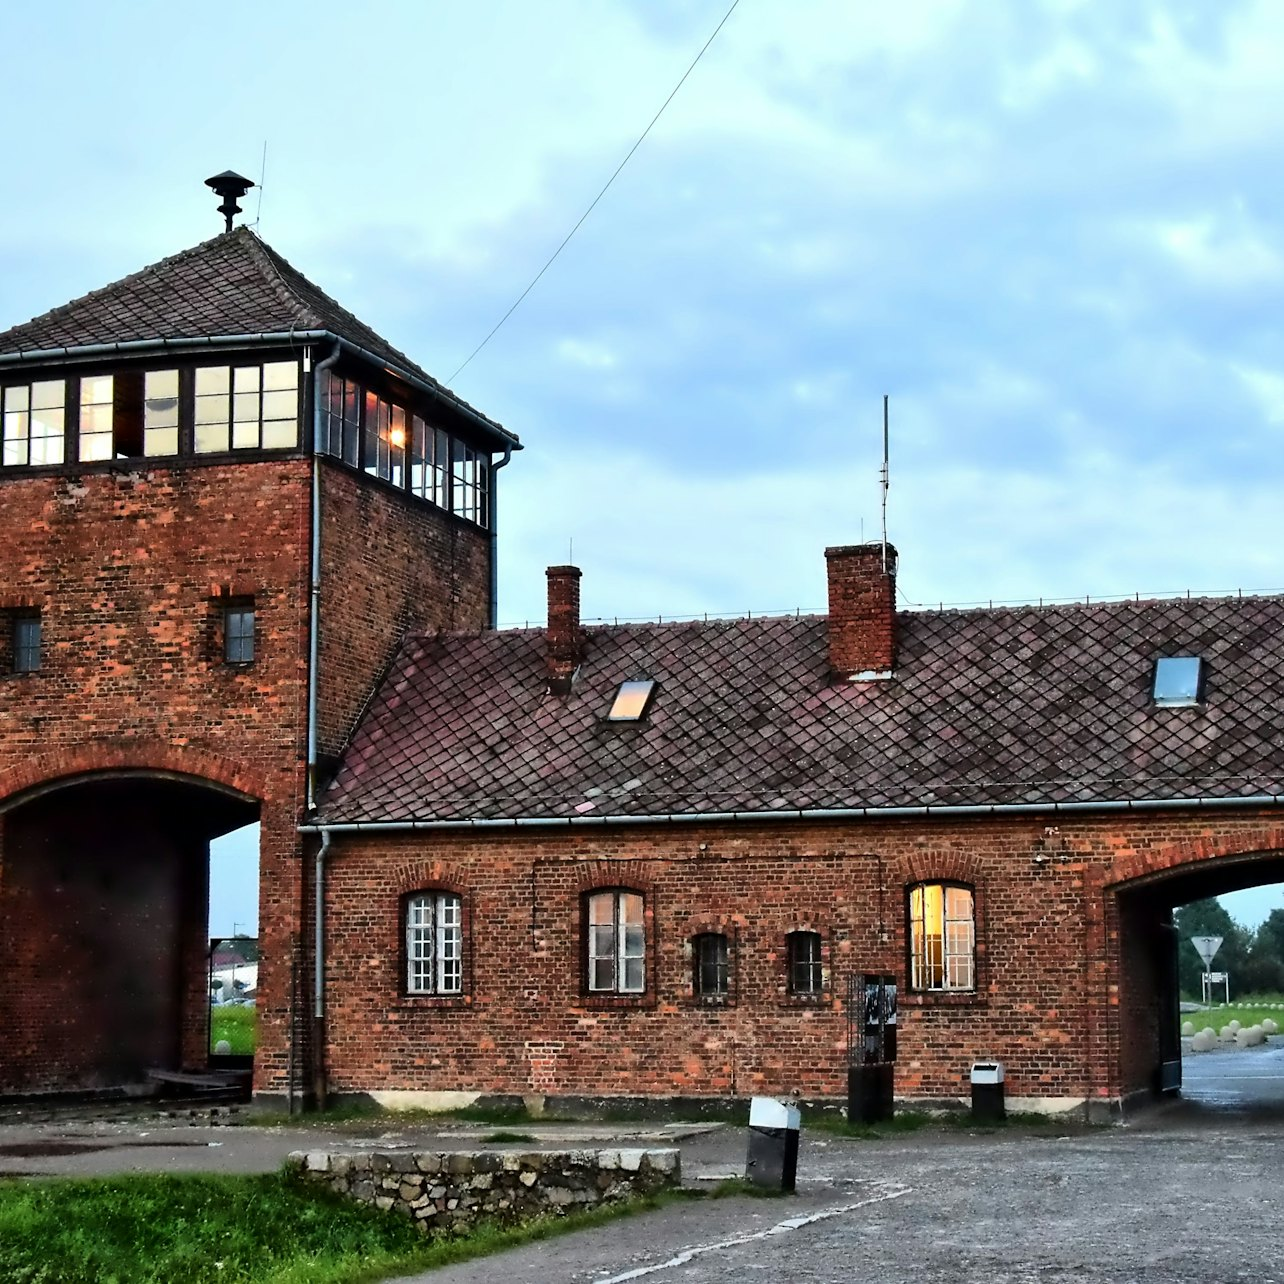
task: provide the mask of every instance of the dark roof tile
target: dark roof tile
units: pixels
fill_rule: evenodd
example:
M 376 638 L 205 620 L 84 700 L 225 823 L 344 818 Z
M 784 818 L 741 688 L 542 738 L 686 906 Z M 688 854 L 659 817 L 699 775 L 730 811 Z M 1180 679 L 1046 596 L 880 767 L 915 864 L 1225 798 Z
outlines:
M 316 329 L 328 330 L 436 388 L 484 422 L 491 423 L 304 276 L 248 228 L 241 226 L 151 265 L 0 334 L 0 355 L 107 344 L 159 340 L 188 340 Z
M 967 612 L 906 613 L 898 617 L 900 652 L 893 680 L 830 686 L 823 616 L 590 629 L 575 691 L 565 700 L 545 694 L 542 631 L 523 631 L 410 639 L 357 733 L 321 808 L 328 821 L 647 815 L 826 808 L 1111 801 L 1284 793 L 1284 743 L 1274 721 L 1284 685 L 1284 598 L 1246 598 Z M 1199 709 L 1158 709 L 1150 698 L 1154 659 L 1181 651 L 1203 655 L 1208 663 L 1207 703 Z M 640 725 L 607 725 L 603 719 L 619 682 L 638 676 L 654 677 L 661 683 L 647 719 Z

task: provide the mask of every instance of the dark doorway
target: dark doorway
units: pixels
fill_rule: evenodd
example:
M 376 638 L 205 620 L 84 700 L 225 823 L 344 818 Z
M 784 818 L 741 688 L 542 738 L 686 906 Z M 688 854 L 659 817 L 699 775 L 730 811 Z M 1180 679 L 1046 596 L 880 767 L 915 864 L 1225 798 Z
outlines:
M 7 1034 L 0 1052 L 0 1092 L 49 1092 L 127 1087 L 147 1083 L 149 1070 L 203 1069 L 206 1063 L 208 846 L 211 837 L 255 818 L 258 805 L 205 786 L 176 780 L 133 777 L 70 785 L 42 795 L 4 814 L 0 893 L 0 1020 Z

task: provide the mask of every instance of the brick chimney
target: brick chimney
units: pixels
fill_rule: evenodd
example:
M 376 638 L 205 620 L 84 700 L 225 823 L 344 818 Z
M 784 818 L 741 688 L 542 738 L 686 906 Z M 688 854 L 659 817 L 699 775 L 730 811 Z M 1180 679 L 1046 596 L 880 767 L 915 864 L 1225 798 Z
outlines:
M 551 694 L 564 695 L 569 694 L 573 675 L 582 657 L 582 632 L 580 626 L 580 587 L 581 571 L 578 567 L 565 565 L 548 568 L 548 617 L 546 633 L 546 664 L 549 690 Z
M 884 566 L 884 547 L 880 542 L 826 548 L 828 583 L 828 650 L 831 670 L 836 680 L 869 679 L 890 676 L 895 664 L 895 582 L 897 559 L 895 548 L 886 545 L 886 570 Z

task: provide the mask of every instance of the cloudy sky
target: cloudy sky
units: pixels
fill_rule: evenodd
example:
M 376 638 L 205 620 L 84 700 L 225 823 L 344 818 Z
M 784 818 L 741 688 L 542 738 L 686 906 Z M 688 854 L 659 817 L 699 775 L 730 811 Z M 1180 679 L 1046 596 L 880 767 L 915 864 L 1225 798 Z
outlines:
M 257 179 L 268 146 L 261 212 L 251 192 L 246 215 L 282 254 L 457 391 L 519 434 L 527 448 L 501 477 L 501 620 L 543 619 L 543 566 L 571 558 L 584 568 L 585 613 L 620 617 L 823 608 L 823 546 L 878 534 L 882 394 L 891 395 L 892 465 L 889 518 L 906 604 L 1284 588 L 1282 293 L 1284 258 L 1279 122 L 1284 116 L 1284 6 L 1273 0 L 1049 0 L 743 1 L 636 155 L 546 276 L 484 350 L 451 378 L 584 211 L 725 14 L 731 0 L 484 0 L 467 3 L 224 3 L 180 21 L 172 3 L 46 3 L 0 9 L 8 161 L 0 255 L 0 328 L 215 233 L 220 225 L 203 178 L 230 166 Z

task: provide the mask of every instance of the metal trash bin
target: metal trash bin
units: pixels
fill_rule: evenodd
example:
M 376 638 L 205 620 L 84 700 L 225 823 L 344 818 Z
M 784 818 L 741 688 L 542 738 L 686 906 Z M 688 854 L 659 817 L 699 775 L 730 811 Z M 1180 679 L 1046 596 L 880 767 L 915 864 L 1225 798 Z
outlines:
M 767 1189 L 791 1193 L 795 1190 L 800 1121 L 800 1113 L 797 1108 L 774 1099 L 756 1097 L 751 1099 L 746 1177 L 751 1184 Z
M 1005 1106 L 1004 1068 L 1001 1062 L 977 1062 L 971 1066 L 971 1111 L 973 1120 L 987 1122 L 1000 1121 L 1006 1118 Z
M 848 1087 L 847 1118 L 849 1125 L 878 1123 L 891 1120 L 894 1116 L 894 1062 L 878 1062 L 852 1065 L 848 1069 Z

